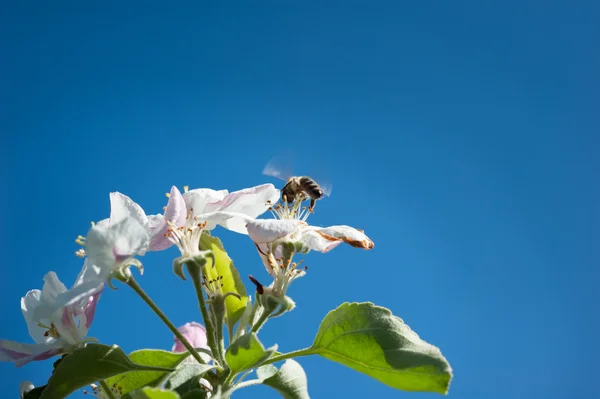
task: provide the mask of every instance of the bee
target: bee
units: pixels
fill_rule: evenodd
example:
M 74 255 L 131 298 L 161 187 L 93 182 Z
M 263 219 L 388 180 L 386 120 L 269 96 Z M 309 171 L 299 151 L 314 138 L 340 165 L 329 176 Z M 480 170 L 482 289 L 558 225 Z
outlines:
M 312 212 L 316 203 L 316 201 L 331 194 L 331 186 L 320 184 L 314 179 L 308 176 L 293 176 L 289 171 L 285 171 L 274 158 L 265 167 L 263 171 L 264 175 L 275 177 L 287 182 L 281 190 L 281 197 L 284 202 L 291 203 L 297 199 L 301 201 L 310 199 L 310 203 L 309 210 Z

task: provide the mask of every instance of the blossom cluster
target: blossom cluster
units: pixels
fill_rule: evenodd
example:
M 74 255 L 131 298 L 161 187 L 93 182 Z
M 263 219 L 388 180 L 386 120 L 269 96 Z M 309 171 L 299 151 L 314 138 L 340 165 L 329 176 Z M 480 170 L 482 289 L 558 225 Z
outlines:
M 93 224 L 85 236 L 80 236 L 76 241 L 83 247 L 75 253 L 84 259 L 83 266 L 72 287 L 68 290 L 53 271 L 46 273 L 42 290 L 31 290 L 21 300 L 21 307 L 29 332 L 35 343 L 29 344 L 0 340 L 0 361 L 11 361 L 20 366 L 32 361 L 69 353 L 95 339 L 87 337 L 99 300 L 107 285 L 112 288 L 113 279 L 127 281 L 131 276 L 130 267 L 136 267 L 143 273 L 143 266 L 139 258 L 148 252 L 165 250 L 174 245 L 179 249 L 180 255 L 174 261 L 174 270 L 204 255 L 200 248 L 201 235 L 219 226 L 238 233 L 247 235 L 254 243 L 267 271 L 274 280 L 266 287 L 251 276 L 259 294 L 268 294 L 277 298 L 284 298 L 291 282 L 306 274 L 300 262 L 293 261 L 294 254 L 316 251 L 326 253 L 342 243 L 365 249 L 373 249 L 373 242 L 361 231 L 346 225 L 325 227 L 309 226 L 306 220 L 313 210 L 303 206 L 302 197 L 291 203 L 280 201 L 281 192 L 270 183 L 232 192 L 203 188 L 181 191 L 175 186 L 171 188 L 163 213 L 149 215 L 129 197 L 119 192 L 110 193 L 110 216 Z M 185 325 L 183 331 L 196 334 L 198 325 Z M 258 218 L 269 210 L 275 218 Z M 178 343 L 173 347 L 174 351 L 186 350 Z M 207 340 L 199 335 L 191 341 Z

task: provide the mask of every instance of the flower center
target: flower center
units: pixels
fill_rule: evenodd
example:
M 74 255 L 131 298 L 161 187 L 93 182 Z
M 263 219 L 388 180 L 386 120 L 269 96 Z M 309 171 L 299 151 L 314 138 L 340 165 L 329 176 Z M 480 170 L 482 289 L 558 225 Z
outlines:
M 53 323 L 50 323 L 50 326 L 38 321 L 38 325 L 39 327 L 47 329 L 47 331 L 43 333 L 45 337 L 51 337 L 56 339 L 60 339 L 60 335 L 57 329 Z
M 273 254 L 269 252 L 268 259 L 273 271 L 272 276 L 274 279 L 273 290 L 276 294 L 285 295 L 290 284 L 296 279 L 305 275 L 308 268 L 306 265 L 301 264 L 305 261 L 296 262 L 292 262 L 292 259 L 275 258 Z
M 199 222 L 199 218 L 193 215 L 193 209 L 190 209 L 186 217 L 186 222 L 184 226 L 175 226 L 171 221 L 167 221 L 169 228 L 165 235 L 168 239 L 178 247 L 181 252 L 183 257 L 189 257 L 199 252 L 199 244 L 201 235 L 204 228 L 207 224 L 207 222 Z
M 223 276 L 218 276 L 214 279 L 209 279 L 207 275 L 203 273 L 203 279 L 202 283 L 208 296 L 211 298 L 220 293 L 224 285 L 222 282 Z
M 287 201 L 282 201 L 270 207 L 269 209 L 275 218 L 279 219 L 288 220 L 296 220 L 305 221 L 312 212 L 308 207 L 302 205 L 306 197 L 302 194 L 298 194 L 291 205 Z M 268 203 L 270 206 L 270 201 Z

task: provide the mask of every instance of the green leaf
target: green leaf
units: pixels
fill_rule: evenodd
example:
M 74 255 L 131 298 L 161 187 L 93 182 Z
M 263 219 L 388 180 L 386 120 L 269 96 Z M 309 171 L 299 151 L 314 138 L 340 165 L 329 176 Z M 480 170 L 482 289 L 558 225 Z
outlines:
M 225 356 L 226 361 L 230 368 L 233 374 L 237 374 L 238 372 L 258 367 L 260 364 L 273 355 L 277 347 L 276 345 L 266 350 L 255 333 L 249 333 L 244 335 L 243 335 L 233 342 L 227 350 Z
M 239 299 L 231 295 L 226 298 L 225 302 L 227 313 L 227 320 L 229 331 L 233 334 L 233 328 L 244 312 L 248 298 L 245 287 L 235 266 L 232 260 L 228 255 L 219 239 L 204 232 L 201 237 L 200 244 L 200 249 L 205 250 L 211 250 L 215 258 L 215 267 L 211 264 L 212 262 L 209 257 L 208 263 L 204 268 L 209 279 L 215 279 L 222 275 L 221 283 L 223 284 L 222 291 L 224 293 L 232 292 L 237 294 L 242 298 Z
M 116 383 L 123 395 L 146 386 L 155 387 L 163 383 L 168 376 L 170 372 L 160 371 L 134 371 L 112 377 L 105 381 L 112 387 Z M 189 356 L 189 352 L 176 353 L 162 350 L 150 349 L 144 349 L 130 353 L 129 359 L 139 365 L 163 367 L 164 368 L 173 369 Z
M 160 367 L 140 365 L 133 363 L 117 345 L 110 346 L 98 344 L 89 344 L 85 347 L 78 349 L 62 359 L 55 369 L 45 389 L 41 395 L 41 399 L 56 399 L 63 398 L 78 389 L 100 380 L 106 379 L 119 374 L 132 371 L 148 370 L 166 372 L 172 371 L 171 369 Z
M 201 376 L 210 370 L 216 368 L 215 366 L 207 365 L 196 363 L 187 363 L 182 365 L 172 374 L 167 383 L 167 388 L 177 390 L 180 394 L 199 387 L 199 380 Z
M 310 399 L 307 387 L 307 378 L 303 369 L 299 363 L 289 358 L 278 371 L 273 365 L 266 365 L 255 370 L 259 380 L 262 380 L 262 384 L 269 386 L 275 389 L 286 399 Z
M 399 318 L 393 315 L 388 309 L 375 306 L 371 303 L 345 303 L 325 316 L 310 351 L 347 366 L 355 370 L 366 374 L 391 387 L 407 391 L 422 391 L 446 394 L 452 377 L 451 367 L 438 348 L 424 341 Z
M 176 392 L 155 388 L 146 387 L 146 388 L 141 389 L 134 392 L 131 394 L 132 399 L 180 399 L 180 396 Z

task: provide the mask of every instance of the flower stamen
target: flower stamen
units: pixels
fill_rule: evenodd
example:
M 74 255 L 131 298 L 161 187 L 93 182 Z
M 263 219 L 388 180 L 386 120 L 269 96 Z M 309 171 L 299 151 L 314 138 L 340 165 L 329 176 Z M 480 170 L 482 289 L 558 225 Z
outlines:
M 203 274 L 203 279 L 202 283 L 209 298 L 212 298 L 221 293 L 224 285 L 222 282 L 224 276 L 218 276 L 214 279 L 208 279 L 208 276 L 205 274 Z
M 39 327 L 47 329 L 47 331 L 43 333 L 45 337 L 51 337 L 56 339 L 60 339 L 60 335 L 57 329 L 54 324 L 55 323 L 51 323 L 49 327 L 43 323 L 38 321 L 38 325 Z
M 78 234 L 77 240 L 76 238 L 75 242 L 80 245 L 85 246 L 86 242 L 86 237 L 79 235 Z

